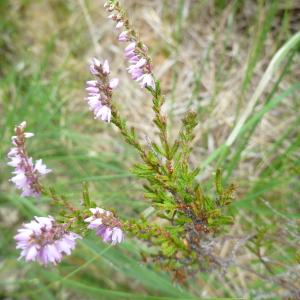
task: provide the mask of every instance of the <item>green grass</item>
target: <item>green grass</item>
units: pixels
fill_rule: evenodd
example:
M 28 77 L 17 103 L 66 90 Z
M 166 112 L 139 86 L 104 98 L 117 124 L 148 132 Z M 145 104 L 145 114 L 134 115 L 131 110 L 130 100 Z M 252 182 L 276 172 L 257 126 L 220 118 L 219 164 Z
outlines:
M 35 132 L 35 137 L 28 142 L 29 153 L 35 158 L 42 158 L 54 172 L 44 181 L 54 185 L 57 191 L 65 194 L 74 205 L 79 205 L 81 198 L 81 182 L 88 182 L 93 200 L 109 209 L 116 209 L 123 218 L 138 217 L 150 205 L 143 199 L 142 182 L 135 179 L 128 168 L 137 158 L 136 153 L 128 147 L 111 127 L 93 120 L 83 101 L 83 83 L 88 76 L 81 58 L 90 54 L 88 47 L 68 35 L 72 28 L 64 23 L 64 15 L 72 25 L 72 16 L 79 12 L 70 4 L 60 9 L 60 4 L 55 3 L 53 9 L 58 15 L 58 28 L 46 38 L 38 55 L 26 50 L 27 41 L 22 39 L 22 24 L 11 16 L 22 15 L 22 11 L 16 10 L 13 15 L 8 0 L 0 3 L 1 18 L 0 23 L 0 64 L 0 140 L 1 166 L 0 179 L 0 211 L 17 212 L 17 218 L 7 225 L 10 215 L 0 222 L 0 298 L 25 299 L 178 299 L 200 299 L 202 290 L 209 290 L 210 299 L 241 299 L 260 289 L 264 292 L 277 291 L 278 286 L 270 285 L 259 277 L 249 281 L 245 292 L 237 282 L 231 282 L 236 270 L 232 270 L 222 279 L 217 273 L 195 275 L 188 286 L 180 286 L 173 283 L 169 275 L 152 266 L 141 263 L 139 252 L 144 250 L 144 246 L 131 237 L 126 237 L 126 242 L 118 248 L 107 247 L 91 234 L 79 246 L 71 257 L 66 258 L 59 267 L 45 269 L 35 264 L 28 264 L 16 260 L 18 255 L 12 238 L 21 222 L 28 221 L 34 215 L 45 215 L 51 212 L 47 197 L 40 200 L 22 199 L 8 182 L 10 170 L 6 165 L 5 156 L 10 146 L 10 139 L 15 125 L 24 120 L 28 121 L 28 131 Z M 247 59 L 237 95 L 231 95 L 236 98 L 235 124 L 226 128 L 226 133 L 222 135 L 213 151 L 195 159 L 205 171 L 221 166 L 227 183 L 234 181 L 238 187 L 237 200 L 231 208 L 232 213 L 244 220 L 239 227 L 240 232 L 253 232 L 264 225 L 276 232 L 278 216 L 261 201 L 266 199 L 276 209 L 291 220 L 299 218 L 299 169 L 300 138 L 299 95 L 300 83 L 296 76 L 295 66 L 299 63 L 299 49 L 300 33 L 292 33 L 289 28 L 292 16 L 286 0 L 286 9 L 281 8 L 279 1 L 257 1 L 256 16 L 247 20 L 246 27 L 240 33 L 248 37 L 240 43 L 248 43 Z M 227 6 L 227 1 L 202 1 L 191 7 L 187 19 L 183 13 L 184 1 L 178 0 L 174 11 L 166 4 L 162 5 L 166 18 L 161 21 L 168 26 L 169 22 L 173 22 L 172 45 L 166 45 L 166 52 L 171 54 L 177 61 L 170 77 L 170 89 L 167 95 L 172 103 L 183 102 L 199 111 L 200 126 L 207 124 L 214 119 L 220 93 L 227 88 L 225 84 L 229 78 L 225 66 L 228 62 L 227 48 L 235 38 L 233 34 L 242 9 L 247 1 L 235 1 Z M 213 40 L 205 49 L 204 60 L 197 64 L 191 63 L 195 57 L 191 57 L 190 69 L 193 73 L 191 91 L 185 99 L 176 99 L 180 89 L 181 62 L 176 55 L 186 46 L 189 38 L 189 26 L 204 26 L 197 17 L 209 10 L 214 23 L 221 24 L 226 19 L 224 30 L 213 32 Z M 255 144 L 261 133 L 261 123 L 273 114 L 278 123 L 287 121 L 274 140 Z M 199 94 L 202 90 L 201 84 L 214 59 L 217 63 L 214 79 L 214 88 L 209 95 L 209 104 L 203 107 Z M 295 250 L 274 240 L 270 255 L 289 264 L 295 263 Z M 74 28 L 78 36 L 88 40 L 83 16 Z M 60 55 L 60 43 L 66 39 L 69 45 L 57 64 L 55 57 Z M 209 131 L 204 131 L 203 137 L 195 147 L 205 149 Z M 275 34 L 272 55 L 266 49 Z M 172 109 L 172 125 L 176 126 L 178 117 Z M 262 61 L 266 64 L 261 73 L 259 65 Z M 84 69 L 78 74 L 77 62 Z M 247 165 L 256 173 L 248 174 Z M 207 180 L 205 187 L 210 188 L 213 184 Z M 283 10 L 282 26 L 278 19 Z M 252 158 L 248 155 L 251 151 L 258 155 Z M 25 10 L 29 3 L 22 1 Z

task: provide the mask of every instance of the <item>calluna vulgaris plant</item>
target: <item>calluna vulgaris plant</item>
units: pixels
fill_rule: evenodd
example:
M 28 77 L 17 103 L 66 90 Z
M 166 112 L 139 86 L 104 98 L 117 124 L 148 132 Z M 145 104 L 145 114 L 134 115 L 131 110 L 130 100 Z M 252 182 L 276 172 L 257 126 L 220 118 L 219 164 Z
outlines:
M 26 125 L 25 121 L 15 128 L 16 136 L 12 137 L 13 147 L 7 156 L 12 160 L 8 164 L 15 168 L 14 176 L 11 180 L 22 193 L 24 197 L 30 196 L 37 197 L 41 195 L 51 198 L 56 206 L 61 208 L 62 212 L 59 217 L 36 217 L 20 229 L 15 237 L 17 248 L 22 250 L 20 257 L 28 261 L 36 261 L 44 265 L 59 263 L 64 255 L 69 255 L 76 245 L 76 240 L 81 238 L 90 228 L 106 243 L 114 245 L 121 243 L 124 239 L 124 232 L 136 238 L 143 240 L 152 247 L 151 255 L 147 252 L 144 256 L 147 261 L 156 263 L 163 269 L 171 272 L 177 280 L 183 281 L 187 276 L 199 270 L 204 271 L 214 268 L 224 269 L 229 265 L 231 258 L 219 258 L 217 244 L 226 238 L 222 233 L 227 225 L 233 222 L 232 217 L 225 215 L 222 209 L 233 201 L 234 185 L 225 188 L 221 185 L 221 170 L 216 170 L 215 188 L 206 194 L 196 178 L 200 171 L 200 168 L 191 168 L 189 161 L 192 148 L 191 143 L 194 137 L 193 131 L 197 125 L 197 114 L 188 111 L 182 121 L 182 127 L 174 143 L 169 140 L 167 128 L 167 116 L 161 111 L 165 100 L 160 84 L 153 73 L 152 62 L 147 48 L 131 25 L 119 2 L 111 0 L 104 4 L 118 31 L 118 40 L 125 44 L 124 56 L 128 63 L 128 73 L 152 99 L 154 115 L 153 124 L 159 136 L 159 142 L 149 141 L 145 147 L 139 140 L 133 127 L 129 129 L 121 114 L 113 97 L 113 90 L 118 86 L 118 78 L 110 79 L 110 68 L 107 60 L 103 61 L 93 58 L 89 69 L 94 78 L 87 81 L 87 103 L 95 118 L 116 126 L 127 143 L 134 147 L 139 154 L 140 162 L 134 165 L 133 171 L 136 176 L 144 180 L 145 197 L 150 200 L 153 210 L 151 220 L 143 215 L 140 219 L 128 220 L 121 220 L 112 212 L 100 208 L 90 198 L 87 186 L 83 184 L 83 199 L 81 209 L 75 208 L 63 197 L 57 195 L 53 188 L 46 188 L 40 181 L 40 177 L 50 172 L 40 159 L 35 164 L 26 152 L 25 141 L 34 134 L 25 132 Z

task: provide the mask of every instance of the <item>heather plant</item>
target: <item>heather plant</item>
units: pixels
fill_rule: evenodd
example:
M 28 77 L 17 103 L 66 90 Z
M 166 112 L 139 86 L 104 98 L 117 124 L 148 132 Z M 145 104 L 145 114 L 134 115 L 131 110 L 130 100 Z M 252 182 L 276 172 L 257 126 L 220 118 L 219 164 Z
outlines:
M 276 11 L 275 5 L 266 6 L 270 9 L 249 57 L 236 114 L 236 122 L 228 136 L 224 125 L 232 124 L 231 120 L 223 121 L 221 102 L 215 105 L 222 112 L 208 125 L 202 120 L 211 117 L 209 109 L 202 109 L 202 102 L 197 106 L 193 101 L 199 92 L 203 68 L 184 96 L 192 98 L 181 100 L 174 86 L 171 95 L 156 64 L 157 58 L 151 59 L 152 46 L 133 24 L 119 1 L 109 0 L 104 7 L 108 18 L 106 26 L 110 26 L 109 38 L 115 37 L 110 49 L 124 47 L 124 59 L 136 93 L 144 96 L 135 98 L 141 107 L 152 101 L 152 111 L 145 109 L 143 113 L 154 116 L 149 126 L 151 138 L 143 133 L 140 126 L 130 120 L 126 111 L 122 111 L 122 102 L 127 100 L 123 80 L 112 76 L 118 72 L 115 63 L 99 56 L 93 28 L 89 28 L 95 47 L 96 56 L 89 63 L 90 75 L 86 74 L 86 104 L 86 115 L 90 109 L 90 119 L 74 118 L 74 124 L 88 121 L 99 135 L 101 143 L 106 144 L 105 135 L 119 134 L 128 148 L 139 157 L 129 166 L 128 179 L 125 186 L 107 188 L 105 180 L 110 176 L 99 171 L 102 163 L 115 172 L 117 179 L 121 169 L 114 159 L 105 163 L 105 154 L 89 147 L 98 141 L 86 131 L 80 139 L 65 120 L 56 119 L 56 112 L 64 109 L 64 101 L 58 102 L 56 92 L 59 79 L 56 73 L 50 85 L 21 83 L 18 90 L 42 91 L 38 97 L 44 106 L 43 117 L 38 123 L 42 133 L 50 120 L 54 132 L 49 136 L 57 146 L 57 157 L 52 157 L 51 150 L 41 160 L 34 148 L 35 141 L 41 143 L 46 136 L 39 134 L 33 139 L 34 134 L 26 131 L 34 123 L 34 116 L 24 118 L 21 113 L 9 117 L 16 125 L 11 148 L 7 154 L 9 166 L 13 168 L 11 181 L 20 193 L 20 198 L 12 197 L 12 202 L 25 217 L 24 224 L 14 231 L 17 251 L 21 251 L 19 260 L 25 260 L 24 267 L 26 280 L 17 280 L 21 292 L 12 292 L 21 298 L 31 294 L 26 285 L 34 286 L 50 300 L 63 285 L 109 299 L 161 299 L 155 296 L 144 296 L 110 289 L 123 279 L 111 277 L 110 268 L 114 268 L 117 275 L 123 273 L 126 280 L 133 278 L 156 295 L 157 291 L 183 299 L 195 299 L 191 295 L 243 296 L 248 295 L 256 299 L 275 299 L 279 295 L 288 299 L 299 299 L 299 228 L 296 214 L 285 215 L 277 210 L 281 204 L 292 211 L 297 205 L 295 195 L 286 191 L 297 186 L 292 177 L 299 174 L 298 152 L 299 140 L 295 132 L 300 123 L 298 117 L 282 136 L 277 137 L 271 149 L 265 149 L 267 155 L 259 161 L 260 153 L 247 146 L 254 131 L 263 117 L 285 99 L 295 96 L 299 83 L 286 87 L 280 95 L 276 94 L 293 61 L 300 38 L 299 33 L 291 37 L 275 54 L 255 88 L 248 101 L 248 89 L 255 74 L 254 70 Z M 180 109 L 181 121 L 172 128 L 173 108 L 167 107 L 173 100 L 168 97 L 178 98 L 181 103 Z M 83 148 L 85 152 L 68 152 L 61 157 L 60 144 L 70 137 L 73 149 Z M 211 126 L 224 127 L 225 139 L 223 144 L 210 135 Z M 66 159 L 66 164 L 73 172 L 60 173 L 54 166 L 56 159 Z M 177 16 L 182 21 L 189 1 L 179 1 Z M 174 41 L 180 45 L 183 21 L 175 25 Z M 199 155 L 199 137 L 207 139 L 209 148 Z M 78 0 L 89 26 L 90 22 L 84 1 Z M 127 198 L 121 194 L 136 188 L 139 192 Z M 215 96 L 227 86 L 216 86 L 211 93 Z M 51 115 L 47 120 L 48 108 L 44 97 L 51 103 Z M 237 173 L 238 165 L 242 161 L 251 161 L 250 169 L 245 162 Z M 98 284 L 101 279 L 110 290 L 102 289 Z M 93 191 L 93 179 L 102 194 Z M 221 71 L 217 70 L 215 79 L 222 81 Z M 84 171 L 86 178 L 77 176 L 79 169 Z M 223 55 L 231 47 L 226 40 Z M 57 181 L 55 185 L 47 186 L 48 179 Z M 245 111 L 238 106 L 246 99 Z M 56 134 L 62 122 L 65 129 Z M 125 287 L 136 289 L 129 281 Z M 177 69 L 173 72 L 181 78 L 181 72 Z M 25 103 L 26 108 L 30 113 L 30 104 Z M 237 1 L 232 7 L 240 9 Z M 43 213 L 45 203 L 49 212 Z M 139 215 L 136 207 L 144 209 Z M 259 103 L 266 96 L 264 106 Z M 89 266 L 84 275 L 79 273 Z M 232 56 L 236 49 L 232 44 Z M 284 60 L 284 68 L 278 68 Z M 16 255 L 11 253 L 13 263 Z M 63 64 L 63 73 L 68 70 Z M 166 274 L 173 278 L 171 283 Z M 207 49 L 215 49 L 213 44 Z M 232 176 L 236 182 L 230 183 Z M 262 195 L 270 201 L 262 200 Z M 46 279 L 38 281 L 40 276 Z M 195 71 L 191 65 L 191 73 Z M 121 203 L 125 197 L 127 202 Z
M 168 127 L 168 117 L 162 110 L 165 99 L 159 80 L 156 80 L 152 70 L 152 61 L 148 53 L 148 48 L 138 36 L 118 1 L 108 1 L 105 6 L 115 24 L 116 29 L 120 30 L 118 40 L 127 44 L 125 48 L 125 58 L 130 65 L 127 70 L 130 75 L 152 99 L 152 108 L 154 113 L 153 128 L 157 133 L 159 141 L 147 140 L 147 144 L 141 143 L 134 127 L 129 128 L 118 107 L 118 99 L 113 99 L 113 90 L 118 87 L 119 78 L 110 79 L 110 69 L 109 62 L 93 58 L 90 65 L 90 73 L 95 78 L 86 82 L 86 89 L 88 96 L 86 100 L 96 119 L 115 125 L 128 144 L 135 148 L 141 160 L 133 166 L 132 172 L 143 181 L 144 195 L 151 202 L 152 208 L 147 217 L 142 215 L 139 219 L 120 220 L 115 213 L 97 207 L 97 199 L 90 199 L 88 187 L 84 184 L 80 209 L 73 207 L 65 197 L 57 194 L 54 188 L 49 188 L 40 183 L 40 176 L 50 172 L 40 159 L 34 164 L 32 158 L 28 156 L 25 144 L 26 138 L 33 137 L 32 133 L 25 132 L 26 122 L 23 122 L 15 128 L 16 135 L 12 139 L 13 146 L 8 155 L 11 160 L 8 164 L 15 168 L 14 176 L 11 180 L 22 193 L 24 197 L 38 197 L 42 194 L 51 198 L 54 206 L 58 213 L 56 217 L 38 217 L 23 226 L 15 237 L 18 249 L 22 250 L 20 258 L 24 257 L 26 261 L 37 261 L 44 265 L 59 263 L 64 255 L 70 255 L 76 244 L 76 239 L 82 239 L 88 229 L 92 229 L 104 242 L 114 245 L 121 243 L 126 235 L 143 240 L 151 247 L 152 251 L 143 254 L 146 261 L 157 264 L 164 270 L 170 271 L 178 281 L 184 282 L 186 277 L 199 270 L 204 271 L 216 268 L 226 269 L 230 260 L 221 260 L 217 253 L 218 237 L 222 237 L 226 230 L 226 226 L 233 223 L 233 218 L 223 209 L 231 203 L 235 189 L 232 184 L 225 188 L 222 184 L 221 169 L 215 171 L 215 187 L 206 192 L 196 178 L 201 170 L 190 166 L 190 158 L 195 129 L 198 124 L 196 112 L 188 111 L 182 120 L 181 129 L 174 141 L 169 138 Z

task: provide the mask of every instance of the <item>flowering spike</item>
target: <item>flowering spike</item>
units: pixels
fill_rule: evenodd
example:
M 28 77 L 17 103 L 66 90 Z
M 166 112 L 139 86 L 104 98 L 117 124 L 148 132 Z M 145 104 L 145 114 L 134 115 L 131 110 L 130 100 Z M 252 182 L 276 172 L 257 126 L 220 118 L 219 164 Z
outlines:
M 34 165 L 32 158 L 28 156 L 25 147 L 25 139 L 34 136 L 34 134 L 25 132 L 24 131 L 26 127 L 26 123 L 25 121 L 15 128 L 16 136 L 12 136 L 12 143 L 15 147 L 11 148 L 7 156 L 10 160 L 7 164 L 10 166 L 15 168 L 15 171 L 11 172 L 15 175 L 9 180 L 14 183 L 18 189 L 22 190 L 22 196 L 29 196 L 38 197 L 41 192 L 41 187 L 39 183 L 39 177 L 40 177 L 52 171 L 47 168 L 45 164 L 43 164 L 41 159 L 36 161 Z
M 108 9 L 110 12 L 116 9 L 116 14 L 112 14 L 108 17 L 117 22 L 116 24 L 116 28 L 121 28 L 125 23 L 126 30 L 119 34 L 118 39 L 121 42 L 130 42 L 125 48 L 124 53 L 127 60 L 131 65 L 128 69 L 129 74 L 130 73 L 133 80 L 140 82 L 140 86 L 144 88 L 149 87 L 155 90 L 155 84 L 153 76 L 151 69 L 150 59 L 147 53 L 148 49 L 147 46 L 142 43 L 138 40 L 134 31 L 130 26 L 126 17 L 118 8 L 114 7 Z
M 102 64 L 99 59 L 93 58 L 90 66 L 90 70 L 93 75 L 97 77 L 97 80 L 90 80 L 86 82 L 86 91 L 88 92 L 88 96 L 89 97 L 85 98 L 89 106 L 91 111 L 93 111 L 95 119 L 99 119 L 105 122 L 111 122 L 111 106 L 112 90 L 118 86 L 119 80 L 118 78 L 109 79 L 110 68 L 107 59 Z

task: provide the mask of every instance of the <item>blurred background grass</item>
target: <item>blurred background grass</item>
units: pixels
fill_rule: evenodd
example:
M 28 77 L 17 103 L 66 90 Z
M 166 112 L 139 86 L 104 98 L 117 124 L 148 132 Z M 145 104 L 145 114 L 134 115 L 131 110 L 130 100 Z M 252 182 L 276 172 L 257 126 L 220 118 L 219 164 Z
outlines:
M 125 244 L 115 248 L 107 247 L 91 235 L 81 243 L 73 255 L 65 259 L 59 267 L 45 269 L 37 265 L 18 261 L 13 237 L 19 225 L 33 216 L 50 213 L 53 209 L 46 198 L 36 200 L 22 199 L 8 182 L 11 170 L 6 166 L 6 156 L 14 126 L 24 120 L 28 121 L 28 131 L 34 132 L 35 136 L 28 145 L 31 157 L 43 159 L 53 172 L 47 180 L 78 206 L 81 199 L 81 181 L 88 181 L 94 201 L 108 209 L 116 209 L 123 218 L 135 217 L 150 206 L 143 198 L 142 183 L 131 175 L 128 168 L 137 158 L 136 153 L 124 143 L 114 127 L 94 121 L 83 99 L 85 81 L 90 77 L 87 66 L 90 57 L 108 58 L 111 62 L 112 73 L 121 79 L 121 84 L 115 96 L 115 100 L 131 125 L 137 128 L 141 141 L 146 144 L 147 137 L 156 139 L 151 123 L 151 99 L 126 75 L 122 49 L 116 40 L 116 33 L 112 23 L 107 20 L 103 7 L 104 1 L 88 0 L 64 1 L 0 0 L 0 133 L 1 137 L 0 208 L 0 299 L 115 299 L 187 299 L 212 297 L 280 298 L 281 287 L 246 269 L 251 264 L 261 275 L 265 272 L 248 250 L 241 250 L 237 267 L 230 268 L 227 274 L 198 274 L 183 287 L 173 284 L 168 275 L 140 262 L 139 252 L 146 246 L 128 237 Z M 203 166 L 199 177 L 209 189 L 211 176 L 217 166 L 222 167 L 227 182 L 234 182 L 237 186 L 237 199 L 231 210 L 236 220 L 229 233 L 233 235 L 249 234 L 266 227 L 269 233 L 270 245 L 265 247 L 266 254 L 281 263 L 276 272 L 283 272 L 283 266 L 293 266 L 299 263 L 298 240 L 286 236 L 286 241 L 275 237 L 286 224 L 282 220 L 299 220 L 300 126 L 299 102 L 300 76 L 299 36 L 300 6 L 297 0 L 249 1 L 201 0 L 125 0 L 125 5 L 144 42 L 149 46 L 157 76 L 161 79 L 167 101 L 165 109 L 170 114 L 170 130 L 174 136 L 178 130 L 179 121 L 187 109 L 198 111 L 200 124 L 197 128 L 192 164 Z M 284 51 L 275 60 L 276 68 L 268 69 L 271 59 L 282 46 Z M 233 127 L 244 117 L 245 121 L 232 138 Z M 220 255 L 226 255 L 231 249 L 226 243 Z

